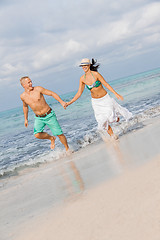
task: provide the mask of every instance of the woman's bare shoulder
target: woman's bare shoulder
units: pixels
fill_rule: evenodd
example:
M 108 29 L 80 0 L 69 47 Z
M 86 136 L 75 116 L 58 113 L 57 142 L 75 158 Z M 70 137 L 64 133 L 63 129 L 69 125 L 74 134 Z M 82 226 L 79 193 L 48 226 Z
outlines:
M 85 82 L 85 77 L 84 79 L 85 74 L 80 77 L 80 82 L 83 83 Z
M 101 75 L 99 72 L 95 71 L 91 71 L 93 75 L 97 80 Z

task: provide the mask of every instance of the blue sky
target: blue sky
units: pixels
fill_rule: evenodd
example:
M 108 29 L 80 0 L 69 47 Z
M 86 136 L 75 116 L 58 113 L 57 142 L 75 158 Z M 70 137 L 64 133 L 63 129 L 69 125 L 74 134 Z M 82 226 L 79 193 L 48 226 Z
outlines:
M 97 1 L 93 0 L 66 0 L 22 0 L 0 0 L 0 87 L 0 111 L 9 109 L 22 105 L 19 96 L 23 90 L 19 83 L 20 76 L 29 75 L 35 85 L 39 85 L 61 94 L 73 91 L 78 88 L 79 78 L 83 72 L 78 66 L 81 59 L 85 57 L 92 58 L 96 58 L 101 64 L 100 72 L 104 77 L 108 81 L 152 69 L 160 67 L 160 2 L 147 0 L 111 0 L 101 0 Z

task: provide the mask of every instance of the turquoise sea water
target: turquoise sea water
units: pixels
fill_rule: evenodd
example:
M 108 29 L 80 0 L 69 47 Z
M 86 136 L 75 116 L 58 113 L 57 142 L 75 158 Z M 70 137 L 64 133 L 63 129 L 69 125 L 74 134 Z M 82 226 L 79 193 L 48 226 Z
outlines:
M 33 134 L 34 115 L 32 111 L 29 111 L 29 125 L 27 129 L 24 126 L 24 119 L 22 105 L 21 107 L 0 113 L 0 176 L 7 176 L 14 173 L 18 169 L 27 166 L 33 165 L 35 166 L 39 163 L 47 161 L 54 161 L 62 156 L 64 152 L 64 148 L 60 143 L 58 139 L 56 139 L 56 146 L 54 151 L 50 150 L 50 145 L 49 141 L 36 139 Z M 126 107 L 133 113 L 134 117 L 126 124 L 122 117 L 120 123 L 113 125 L 114 131 L 121 136 L 129 131 L 138 129 L 143 120 L 153 118 L 158 115 L 160 115 L 160 68 L 112 81 L 109 83 L 114 89 L 124 97 L 124 101 L 118 101 L 121 105 Z M 90 93 L 86 88 L 79 100 L 64 110 L 60 104 L 51 98 L 47 98 L 47 101 L 56 113 L 57 117 L 71 148 L 75 151 L 85 147 L 90 144 L 101 139 L 96 129 L 97 125 L 91 105 L 91 100 Z M 72 92 L 61 96 L 64 101 L 69 101 L 74 96 L 76 92 Z M 115 98 L 113 94 L 109 92 L 109 95 Z M 45 131 L 51 132 L 47 127 Z

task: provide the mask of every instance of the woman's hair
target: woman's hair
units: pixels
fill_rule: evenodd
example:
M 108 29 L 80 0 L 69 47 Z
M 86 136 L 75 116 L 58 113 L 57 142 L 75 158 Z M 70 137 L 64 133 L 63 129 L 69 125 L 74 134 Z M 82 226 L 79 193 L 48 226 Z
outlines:
M 92 57 L 92 61 L 90 67 L 91 72 L 92 71 L 96 71 L 97 72 L 100 65 L 101 64 L 96 64 L 97 62 L 97 60 L 94 60 Z

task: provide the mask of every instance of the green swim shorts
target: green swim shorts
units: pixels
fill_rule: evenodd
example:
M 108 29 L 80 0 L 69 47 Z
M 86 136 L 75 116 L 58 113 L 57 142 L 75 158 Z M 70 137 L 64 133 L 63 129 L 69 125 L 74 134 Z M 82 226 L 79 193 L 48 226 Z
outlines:
M 52 110 L 50 114 L 49 114 L 44 117 L 36 117 L 35 115 L 34 130 L 34 134 L 36 134 L 42 132 L 43 132 L 45 126 L 47 125 L 51 130 L 53 135 L 55 136 L 63 134 L 63 132 L 60 126 L 56 117 L 56 115 L 54 111 Z

